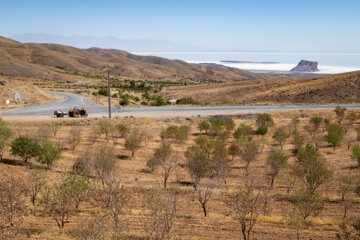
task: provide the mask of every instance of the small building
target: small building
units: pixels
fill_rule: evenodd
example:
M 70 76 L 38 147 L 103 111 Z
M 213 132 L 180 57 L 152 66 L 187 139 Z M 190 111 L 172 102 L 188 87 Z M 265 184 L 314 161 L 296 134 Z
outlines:
M 173 105 L 175 105 L 177 103 L 177 99 L 173 99 L 168 101 Z

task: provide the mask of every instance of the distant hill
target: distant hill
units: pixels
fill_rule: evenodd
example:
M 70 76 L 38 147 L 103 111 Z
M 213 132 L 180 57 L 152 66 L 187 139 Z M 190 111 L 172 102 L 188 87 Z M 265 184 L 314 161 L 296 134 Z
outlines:
M 325 75 L 308 78 L 278 79 L 257 80 L 245 81 L 229 82 L 218 84 L 192 86 L 191 89 L 183 86 L 166 88 L 161 94 L 168 99 L 176 99 L 186 97 L 191 97 L 202 103 L 223 104 L 227 103 L 246 104 L 292 104 L 311 103 L 315 104 L 328 103 L 349 103 L 360 102 L 360 71 L 354 72 L 331 75 Z
M 8 74 L 8 67 L 7 58 L 10 57 L 13 63 L 13 71 L 15 76 L 26 77 L 38 77 L 52 79 L 58 73 L 72 73 L 76 72 L 97 75 L 103 74 L 106 68 L 110 65 L 111 73 L 121 78 L 145 79 L 164 80 L 215 81 L 263 79 L 262 75 L 251 73 L 240 69 L 221 66 L 216 66 L 196 64 L 192 64 L 178 60 L 170 60 L 165 58 L 150 56 L 139 56 L 121 50 L 96 48 L 82 49 L 63 45 L 53 44 L 21 43 L 4 37 L 0 37 L 0 73 L 4 74 Z
M 11 36 L 10 38 L 17 41 L 24 43 L 51 43 L 64 45 L 71 46 L 79 48 L 86 48 L 97 47 L 111 49 L 122 49 L 131 52 L 150 52 L 177 51 L 209 51 L 210 48 L 206 48 L 202 46 L 195 46 L 191 44 L 187 43 L 183 43 L 165 40 L 145 39 L 122 39 L 110 36 L 108 37 L 79 36 L 68 36 L 48 34 L 38 33 L 28 33 Z

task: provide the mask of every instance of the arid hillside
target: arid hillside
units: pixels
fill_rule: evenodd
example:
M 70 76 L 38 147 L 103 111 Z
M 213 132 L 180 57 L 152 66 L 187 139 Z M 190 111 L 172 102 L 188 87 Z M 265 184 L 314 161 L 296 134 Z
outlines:
M 217 84 L 206 84 L 188 87 L 186 86 L 180 86 L 168 87 L 161 93 L 164 98 L 171 99 L 177 99 L 187 97 L 191 97 L 200 103 L 221 104 L 283 104 L 290 103 L 294 104 L 307 103 L 351 103 L 360 101 L 360 72 L 352 72 L 341 74 L 320 76 L 308 78 L 294 79 L 272 79 L 262 80 L 240 81 L 235 81 Z
M 178 60 L 171 60 L 164 58 L 148 56 L 138 56 L 121 50 L 93 48 L 87 49 L 80 49 L 72 47 L 54 44 L 49 44 L 21 43 L 4 37 L 0 37 L 0 73 L 8 74 L 8 58 L 11 57 L 13 64 L 13 71 L 15 76 L 26 77 L 35 77 L 53 80 L 55 75 L 61 78 L 64 73 L 69 75 L 88 75 L 94 77 L 103 76 L 105 70 L 110 67 L 112 75 L 121 78 L 145 79 L 181 81 L 215 81 L 260 79 L 264 76 L 238 69 L 219 66 L 196 64 L 191 64 Z

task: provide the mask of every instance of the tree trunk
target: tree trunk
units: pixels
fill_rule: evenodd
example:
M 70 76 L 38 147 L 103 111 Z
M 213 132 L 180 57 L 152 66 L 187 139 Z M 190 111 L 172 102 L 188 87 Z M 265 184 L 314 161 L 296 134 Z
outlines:
M 168 187 L 167 186 L 167 177 L 164 177 L 164 188 Z
M 202 203 L 201 203 L 204 214 L 205 218 L 207 215 L 206 205 Z
M 271 181 L 271 187 L 272 189 L 274 182 L 275 178 L 276 177 L 272 176 Z

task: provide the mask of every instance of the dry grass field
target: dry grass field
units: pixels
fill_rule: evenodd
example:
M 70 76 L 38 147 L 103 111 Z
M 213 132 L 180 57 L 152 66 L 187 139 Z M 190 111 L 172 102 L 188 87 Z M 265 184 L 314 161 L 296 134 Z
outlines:
M 192 179 L 186 168 L 184 152 L 191 146 L 200 134 L 197 124 L 205 118 L 173 118 L 153 119 L 128 117 L 111 119 L 112 124 L 121 123 L 130 124 L 132 131 L 142 132 L 146 139 L 133 158 L 125 146 L 125 139 L 119 139 L 115 147 L 111 138 L 107 142 L 105 135 L 92 133 L 105 118 L 71 119 L 58 119 L 51 121 L 11 121 L 6 123 L 13 131 L 12 139 L 24 134 L 34 138 L 48 135 L 51 141 L 58 144 L 63 148 L 61 158 L 48 170 L 32 158 L 27 165 L 19 158 L 10 154 L 9 149 L 5 153 L 4 160 L 0 165 L 0 175 L 7 174 L 20 178 L 25 184 L 29 183 L 30 172 L 43 168 L 47 175 L 49 185 L 61 182 L 65 173 L 72 170 L 73 165 L 77 158 L 86 152 L 94 153 L 102 146 L 113 146 L 116 154 L 116 163 L 112 173 L 123 185 L 128 193 L 127 209 L 120 215 L 123 226 L 121 236 L 116 239 L 148 239 L 144 226 L 152 217 L 147 200 L 153 191 L 159 191 L 163 188 L 161 168 L 151 172 L 147 166 L 147 162 L 161 144 L 160 132 L 171 125 L 186 125 L 190 127 L 189 138 L 183 142 L 171 144 L 178 157 L 176 169 L 170 176 L 167 189 L 176 188 L 177 203 L 174 221 L 174 239 L 241 239 L 241 226 L 232 216 L 223 200 L 226 193 L 233 192 L 251 178 L 254 182 L 255 192 L 266 195 L 268 200 L 266 215 L 261 210 L 252 233 L 252 239 L 296 239 L 296 229 L 287 219 L 292 208 L 289 198 L 303 187 L 299 180 L 288 195 L 286 187 L 289 183 L 289 178 L 285 178 L 285 170 L 282 170 L 271 189 L 266 159 L 272 149 L 280 149 L 272 137 L 276 128 L 282 127 L 288 130 L 294 117 L 299 117 L 298 131 L 302 132 L 307 143 L 313 141 L 306 129 L 312 116 L 321 116 L 335 122 L 335 115 L 333 111 L 309 111 L 305 113 L 296 111 L 272 113 L 276 123 L 264 137 L 254 135 L 252 140 L 260 145 L 258 158 L 250 164 L 248 177 L 245 172 L 245 162 L 237 155 L 233 160 L 229 155 L 226 160 L 231 168 L 226 178 L 226 186 L 223 182 L 215 189 L 207 206 L 208 214 L 205 218 L 192 183 Z M 345 141 L 335 152 L 322 138 L 327 134 L 321 126 L 318 132 L 321 140 L 317 140 L 319 151 L 325 158 L 328 166 L 333 172 L 332 177 L 319 187 L 318 191 L 324 199 L 324 210 L 318 215 L 309 217 L 299 225 L 300 239 L 336 239 L 336 235 L 340 230 L 339 226 L 343 221 L 343 211 L 345 202 L 349 207 L 346 220 L 347 224 L 354 217 L 360 217 L 360 197 L 351 191 L 346 196 L 346 202 L 340 201 L 338 177 L 342 175 L 359 177 L 360 169 L 356 161 L 351 158 L 351 150 L 347 146 L 347 139 L 353 145 L 360 143 L 356 130 L 360 125 L 359 121 L 352 126 L 348 125 L 348 120 L 342 120 L 347 130 Z M 37 205 L 33 206 L 30 201 L 30 197 L 26 196 L 21 216 L 14 216 L 14 229 L 18 229 L 15 239 L 103 239 L 79 237 L 79 233 L 85 232 L 89 223 L 97 213 L 108 213 L 98 201 L 91 197 L 70 214 L 69 221 L 61 231 L 52 217 L 42 214 L 42 207 Z M 238 115 L 232 116 L 237 128 L 242 122 L 256 128 L 256 115 Z M 287 139 L 282 151 L 289 156 L 289 165 L 293 166 L 297 157 L 292 152 L 294 147 L 291 138 Z M 102 221 L 106 224 L 100 228 L 108 233 L 105 239 L 110 239 L 110 234 L 113 230 L 113 222 L 109 215 Z M 72 151 L 69 141 L 78 128 L 82 131 L 79 145 Z M 50 130 L 54 122 L 60 123 L 56 137 L 52 137 Z M 90 182 L 101 186 L 95 173 L 91 171 Z M 234 140 L 232 134 L 224 140 L 228 147 Z M 349 224 L 347 230 L 353 230 Z M 1 228 L 5 233 L 8 228 Z

